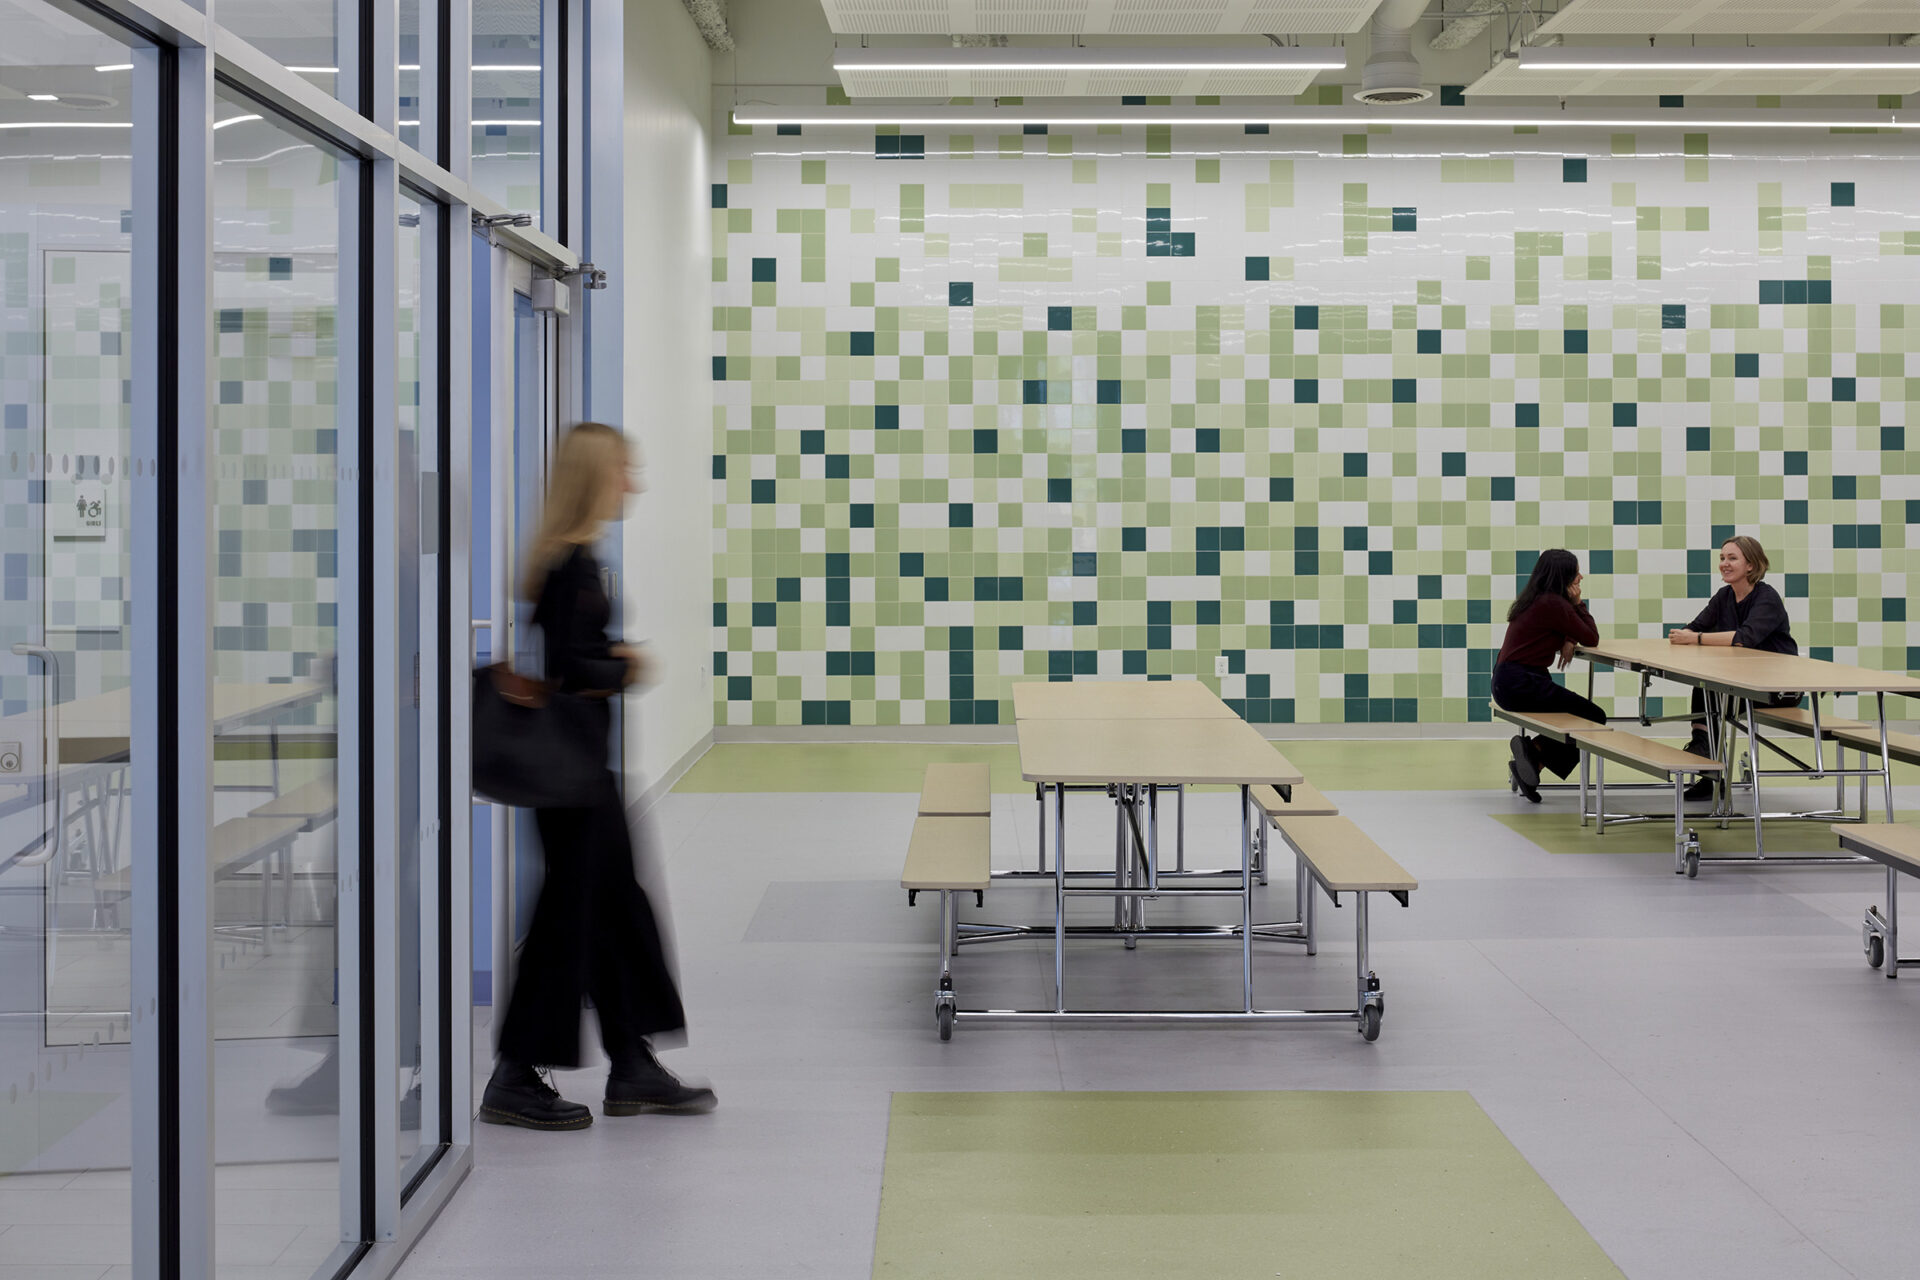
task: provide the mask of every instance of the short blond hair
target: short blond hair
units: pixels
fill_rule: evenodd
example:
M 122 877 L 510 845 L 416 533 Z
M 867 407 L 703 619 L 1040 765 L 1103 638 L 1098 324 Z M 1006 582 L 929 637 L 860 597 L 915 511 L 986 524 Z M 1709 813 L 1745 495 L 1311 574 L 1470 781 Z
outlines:
M 1736 546 L 1750 566 L 1749 582 L 1758 583 L 1764 578 L 1769 566 L 1769 560 L 1762 546 L 1755 538 L 1745 535 L 1736 535 L 1723 541 L 1722 546 L 1730 544 Z

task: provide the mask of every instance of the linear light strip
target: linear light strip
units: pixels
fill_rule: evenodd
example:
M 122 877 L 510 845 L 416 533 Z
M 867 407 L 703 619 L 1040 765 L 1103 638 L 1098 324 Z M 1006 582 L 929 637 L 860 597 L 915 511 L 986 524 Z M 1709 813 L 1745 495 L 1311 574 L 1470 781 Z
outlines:
M 1876 46 L 1819 47 L 1800 50 L 1770 47 L 1669 47 L 1578 46 L 1521 49 L 1516 59 L 1520 71 L 1631 71 L 1653 73 L 1668 71 L 1711 72 L 1750 71 L 1920 71 L 1920 48 Z
M 945 127 L 1098 126 L 1217 126 L 1238 128 L 1251 123 L 1282 127 L 1353 127 L 1377 124 L 1416 127 L 1491 128 L 1594 128 L 1781 129 L 1920 129 L 1920 115 L 1854 115 L 1817 118 L 1758 112 L 1749 117 L 1697 117 L 1669 111 L 1638 116 L 1587 116 L 1571 112 L 1511 117 L 1455 115 L 1448 111 L 1426 111 L 1395 116 L 1379 113 L 1334 115 L 1274 114 L 1253 106 L 1241 111 L 1212 109 L 1177 115 L 1160 113 L 1078 115 L 1054 113 L 950 114 L 901 114 L 903 108 L 852 110 L 837 114 L 822 114 L 818 109 L 736 108 L 732 119 L 741 126 L 780 125 L 863 128 L 879 126 Z
M 871 72 L 1144 71 L 1259 71 L 1342 70 L 1349 64 L 1345 49 L 1333 47 L 1276 47 L 1253 51 L 1245 48 L 1016 48 L 957 50 L 946 48 L 836 48 L 833 68 L 842 74 Z
M 1349 65 L 1345 60 L 1322 59 L 1313 61 L 1274 62 L 1114 61 L 1062 62 L 1053 60 L 1041 61 L 854 63 L 835 63 L 836 72 L 954 72 L 958 73 L 1028 71 L 1189 71 L 1198 72 L 1221 71 L 1284 72 L 1307 70 L 1343 70 Z

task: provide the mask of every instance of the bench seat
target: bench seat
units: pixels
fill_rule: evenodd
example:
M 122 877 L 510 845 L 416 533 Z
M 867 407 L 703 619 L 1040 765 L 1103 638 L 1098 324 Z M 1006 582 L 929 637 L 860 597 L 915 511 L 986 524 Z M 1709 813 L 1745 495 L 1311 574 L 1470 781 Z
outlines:
M 310 827 L 319 825 L 321 820 L 331 818 L 337 811 L 337 791 L 334 778 L 322 778 L 306 784 L 290 792 L 280 795 L 251 811 L 250 816 L 261 818 L 297 818 Z
M 1315 880 L 1332 896 L 1342 892 L 1390 892 L 1401 898 L 1418 888 L 1418 881 L 1348 818 L 1336 815 L 1289 816 L 1277 825 L 1289 845 L 1306 861 Z
M 985 816 L 991 812 L 991 800 L 989 766 L 983 763 L 932 763 L 926 769 L 918 810 L 920 816 Z
M 1877 725 L 1864 725 L 1858 729 L 1839 730 L 1831 735 L 1835 740 L 1875 756 L 1880 755 L 1880 738 Z M 1888 749 L 1894 760 L 1905 764 L 1920 764 L 1920 734 L 1891 731 L 1887 733 Z
M 990 885 L 990 819 L 984 816 L 924 816 L 916 818 L 901 878 L 901 887 L 910 891 L 963 891 L 982 892 Z
M 1268 820 L 1276 825 L 1284 819 L 1294 816 L 1336 816 L 1340 810 L 1311 784 L 1302 782 L 1291 785 L 1291 800 L 1282 799 L 1278 788 L 1268 785 L 1259 785 L 1251 788 L 1251 798 Z
M 1698 755 L 1624 731 L 1603 729 L 1596 726 L 1575 731 L 1570 735 L 1575 744 L 1591 754 L 1667 778 L 1677 774 L 1707 775 L 1724 772 L 1723 762 Z
M 1564 742 L 1577 731 L 1602 727 L 1586 717 L 1566 712 L 1520 712 L 1510 711 L 1495 704 L 1490 704 L 1494 716 L 1554 741 Z
M 248 816 L 231 819 L 216 826 L 210 834 L 207 853 L 209 866 L 216 880 L 224 878 L 253 864 L 266 855 L 288 845 L 303 831 L 304 823 L 300 819 Z M 132 888 L 131 865 L 95 879 L 95 887 L 101 891 L 129 893 Z
M 1757 711 L 1756 718 L 1760 724 L 1809 736 L 1813 733 L 1814 724 L 1811 709 L 1790 706 L 1790 708 L 1763 708 Z M 1823 738 L 1832 739 L 1841 731 L 1873 729 L 1869 723 L 1834 715 L 1822 715 L 1820 725 Z
M 1920 827 L 1901 823 L 1864 825 L 1850 823 L 1832 825 L 1831 830 L 1849 850 L 1863 854 L 1878 862 L 1911 875 L 1920 876 Z

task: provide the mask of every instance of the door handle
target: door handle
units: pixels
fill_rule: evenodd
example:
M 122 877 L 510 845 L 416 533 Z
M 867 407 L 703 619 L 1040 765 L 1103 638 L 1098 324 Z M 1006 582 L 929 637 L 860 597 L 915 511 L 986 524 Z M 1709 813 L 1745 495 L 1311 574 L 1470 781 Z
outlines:
M 16 656 L 36 658 L 41 662 L 46 714 L 43 721 L 42 794 L 43 830 L 39 841 L 40 851 L 29 854 L 23 850 L 11 865 L 28 867 L 44 865 L 56 856 L 60 844 L 63 824 L 59 816 L 63 811 L 59 753 L 60 745 L 58 695 L 58 655 L 51 648 L 17 642 L 11 649 Z

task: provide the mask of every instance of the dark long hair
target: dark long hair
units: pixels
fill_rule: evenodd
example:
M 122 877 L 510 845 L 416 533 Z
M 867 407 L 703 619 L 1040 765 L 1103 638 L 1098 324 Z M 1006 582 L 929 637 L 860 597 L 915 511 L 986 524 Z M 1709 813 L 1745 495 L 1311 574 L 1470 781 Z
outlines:
M 1535 563 L 1528 581 L 1511 607 L 1507 616 L 1510 623 L 1516 620 L 1542 596 L 1556 595 L 1565 597 L 1568 589 L 1580 573 L 1578 558 L 1570 551 L 1556 547 L 1542 552 Z

